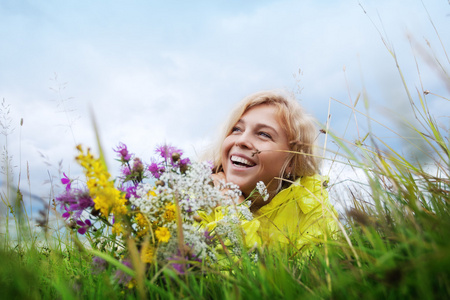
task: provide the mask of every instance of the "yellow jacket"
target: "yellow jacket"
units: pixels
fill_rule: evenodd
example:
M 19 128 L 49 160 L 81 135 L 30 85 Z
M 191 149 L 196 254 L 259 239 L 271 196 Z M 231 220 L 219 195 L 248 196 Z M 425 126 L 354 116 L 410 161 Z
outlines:
M 326 232 L 328 240 L 335 238 L 338 229 L 337 220 L 337 214 L 335 210 L 329 202 L 327 192 L 323 186 L 323 181 L 322 176 L 318 175 L 301 177 L 287 188 L 281 191 L 267 204 L 262 207 L 253 214 L 253 220 L 249 221 L 244 221 L 241 225 L 245 235 L 245 245 L 250 248 L 256 245 L 260 247 L 267 246 L 283 247 L 290 245 L 300 250 L 307 249 L 311 246 L 322 242 Z M 199 212 L 199 216 L 202 218 L 201 227 L 210 231 L 214 229 L 218 223 L 224 216 L 222 212 L 223 207 L 218 207 L 212 214 L 208 215 L 203 212 Z M 228 246 L 227 241 L 224 245 Z
M 286 246 L 290 244 L 298 249 L 307 248 L 311 245 L 317 244 L 323 241 L 325 233 L 328 234 L 327 238 L 330 239 L 334 238 L 338 229 L 337 220 L 337 213 L 329 202 L 328 194 L 323 185 L 322 176 L 318 175 L 301 177 L 287 188 L 281 191 L 267 204 L 254 213 L 254 221 L 260 222 L 257 231 L 258 240 L 248 241 L 249 243 L 256 242 L 260 245 Z

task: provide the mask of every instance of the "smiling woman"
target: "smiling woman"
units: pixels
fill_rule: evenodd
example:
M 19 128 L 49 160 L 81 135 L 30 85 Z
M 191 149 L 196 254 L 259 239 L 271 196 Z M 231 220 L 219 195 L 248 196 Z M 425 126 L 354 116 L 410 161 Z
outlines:
M 243 195 L 239 202 L 250 200 L 250 208 L 254 216 L 253 225 L 257 232 L 253 241 L 260 245 L 293 245 L 299 248 L 308 247 L 322 241 L 326 235 L 333 236 L 337 230 L 337 214 L 328 201 L 328 194 L 325 189 L 324 178 L 318 174 L 318 160 L 314 153 L 317 130 L 312 117 L 304 112 L 302 108 L 294 98 L 286 93 L 275 91 L 263 91 L 251 95 L 243 99 L 231 115 L 225 127 L 213 154 L 215 170 L 213 177 L 217 182 L 224 181 L 238 185 Z M 267 196 L 261 193 L 261 182 L 266 186 Z
M 276 194 L 276 188 L 272 188 L 275 177 L 279 176 L 288 158 L 289 143 L 286 134 L 282 129 L 278 121 L 276 107 L 268 104 L 262 104 L 251 108 L 246 112 L 242 116 L 222 143 L 222 165 L 224 174 L 227 180 L 236 184 L 239 186 L 244 196 L 248 197 L 255 188 L 257 182 L 263 181 L 265 185 L 269 187 L 269 194 Z M 291 167 L 287 166 L 288 172 L 290 172 Z

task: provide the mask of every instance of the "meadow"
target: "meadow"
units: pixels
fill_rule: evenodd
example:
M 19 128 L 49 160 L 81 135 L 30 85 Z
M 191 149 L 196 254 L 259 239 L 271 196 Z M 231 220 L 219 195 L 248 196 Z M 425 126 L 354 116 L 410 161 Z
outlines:
M 5 299 L 251 299 L 450 299 L 450 153 L 448 119 L 446 127 L 438 123 L 428 107 L 430 101 L 438 101 L 447 106 L 450 100 L 448 96 L 436 94 L 421 87 L 410 86 L 404 78 L 395 53 L 387 46 L 393 62 L 397 65 L 409 109 L 415 117 L 414 122 L 402 124 L 410 131 L 408 135 L 386 128 L 415 151 L 405 152 L 369 131 L 365 136 L 350 141 L 335 133 L 325 124 L 321 130 L 327 142 L 337 146 L 333 149 L 322 148 L 324 159 L 332 164 L 344 164 L 362 174 L 358 182 L 343 187 L 338 200 L 348 204 L 340 215 L 340 233 L 336 239 L 326 239 L 314 248 L 314 255 L 306 256 L 293 247 L 280 252 L 269 248 L 257 250 L 258 261 L 245 252 L 225 269 L 200 263 L 194 264 L 183 272 L 179 272 L 170 264 L 156 261 L 134 268 L 125 267 L 111 251 L 94 245 L 85 237 L 67 228 L 54 198 L 44 203 L 38 217 L 29 215 L 28 196 L 21 193 L 22 184 L 34 180 L 22 174 L 22 183 L 10 182 L 13 163 L 7 149 L 8 133 L 7 103 L 2 102 L 2 132 L 5 143 L 2 155 L 2 171 L 6 184 L 0 195 L 3 205 L 0 241 L 0 295 Z M 450 91 L 449 60 L 444 47 L 438 50 L 445 53 L 445 61 L 434 60 L 433 66 L 442 79 L 443 90 Z M 369 97 L 363 89 L 351 106 L 347 105 L 350 112 L 366 119 L 368 124 L 377 122 L 360 109 L 361 105 L 368 106 Z M 92 266 L 96 256 L 107 262 L 101 270 Z M 123 277 L 128 277 L 134 284 L 123 284 Z M 328 190 L 341 183 L 329 182 Z M 133 246 L 127 245 L 132 253 Z

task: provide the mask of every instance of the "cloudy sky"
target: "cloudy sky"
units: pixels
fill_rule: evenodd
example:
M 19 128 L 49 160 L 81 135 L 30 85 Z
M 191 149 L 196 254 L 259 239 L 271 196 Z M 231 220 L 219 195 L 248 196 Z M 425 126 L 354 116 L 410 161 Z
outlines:
M 282 88 L 295 93 L 302 105 L 323 124 L 327 119 L 329 103 L 331 108 L 331 127 L 339 136 L 343 134 L 351 114 L 350 110 L 332 98 L 350 105 L 365 86 L 367 90 L 371 115 L 384 120 L 392 114 L 407 116 L 408 103 L 393 59 L 382 40 L 394 49 L 406 80 L 412 91 L 421 87 L 413 53 L 417 59 L 424 88 L 448 98 L 449 93 L 434 66 L 427 64 L 422 49 L 428 50 L 427 41 L 432 46 L 432 54 L 440 59 L 448 70 L 448 62 L 440 42 L 450 51 L 450 4 L 448 0 L 310 1 L 234 1 L 115 1 L 55 1 L 0 0 L 0 96 L 10 108 L 9 117 L 13 131 L 6 138 L 0 135 L 2 150 L 7 143 L 17 183 L 18 173 L 22 173 L 22 188 L 43 196 L 50 191 L 44 180 L 57 175 L 58 164 L 61 160 L 64 172 L 76 175 L 79 170 L 74 162 L 75 145 L 80 143 L 96 149 L 90 111 L 95 115 L 110 167 L 116 167 L 112 148 L 120 142 L 126 143 L 131 151 L 148 161 L 156 145 L 170 143 L 182 148 L 195 159 L 215 137 L 219 127 L 235 103 L 248 94 L 265 89 Z M 430 108 L 437 113 L 437 118 L 448 125 L 449 102 L 429 94 Z M 353 141 L 367 132 L 366 122 L 361 118 L 356 126 L 353 117 L 345 137 Z M 376 128 L 384 138 L 390 139 L 394 135 Z M 439 40 L 429 19 L 428 13 L 440 35 Z M 27 165 L 30 173 L 30 186 L 26 181 Z M 365 111 L 362 100 L 356 108 Z

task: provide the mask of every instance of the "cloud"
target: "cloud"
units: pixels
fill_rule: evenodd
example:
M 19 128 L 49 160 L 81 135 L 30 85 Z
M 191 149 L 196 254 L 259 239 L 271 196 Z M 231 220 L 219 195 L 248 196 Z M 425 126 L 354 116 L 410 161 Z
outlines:
M 381 117 L 377 106 L 392 105 L 391 98 L 405 98 L 395 63 L 383 44 L 376 28 L 393 44 L 405 77 L 413 86 L 419 86 L 416 68 L 405 33 L 409 32 L 418 37 L 426 37 L 433 46 L 439 48 L 439 43 L 427 18 L 420 1 L 380 1 L 375 4 L 362 3 L 367 15 L 355 1 L 277 1 L 219 2 L 203 1 L 186 3 L 169 1 L 157 3 L 138 1 L 126 5 L 120 1 L 111 1 L 107 4 L 86 2 L 24 2 L 20 5 L 13 0 L 0 3 L 0 38 L 7 42 L 0 50 L 0 97 L 6 98 L 15 110 L 15 121 L 25 118 L 21 139 L 22 163 L 28 162 L 34 176 L 41 181 L 48 177 L 47 168 L 40 160 L 39 150 L 56 163 L 62 158 L 66 167 L 77 170 L 73 160 L 75 142 L 96 147 L 89 109 L 93 109 L 110 165 L 114 165 L 112 148 L 120 141 L 128 144 L 131 150 L 147 159 L 156 145 L 167 142 L 183 148 L 191 155 L 197 155 L 216 135 L 217 129 L 235 103 L 243 97 L 258 90 L 283 87 L 291 91 L 298 88 L 295 76 L 300 68 L 301 103 L 323 123 L 327 119 L 330 96 L 349 104 L 349 94 L 354 101 L 365 86 L 375 115 Z M 332 101 L 332 125 L 336 132 L 342 132 L 352 111 Z M 445 5 L 425 3 L 438 28 L 446 28 Z M 431 68 L 423 67 L 421 75 L 426 87 L 438 93 L 442 90 Z M 16 135 L 9 143 L 13 153 L 19 153 L 19 139 Z M 449 111 L 433 100 L 429 107 L 440 111 Z M 60 95 L 49 89 L 67 82 Z M 66 109 L 60 103 L 62 99 L 68 99 Z M 75 120 L 72 127 L 74 139 L 68 125 Z M 364 110 L 362 99 L 358 109 Z M 356 139 L 354 131 L 347 134 Z M 56 72 L 58 82 L 52 80 Z M 435 55 L 442 57 L 441 49 Z

